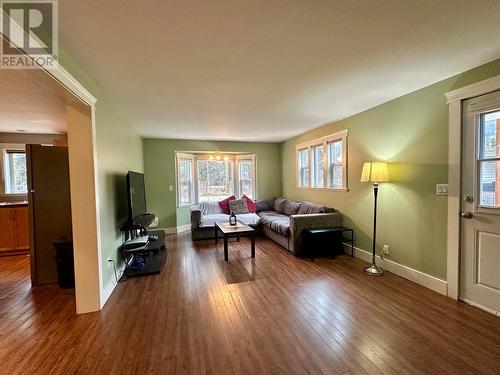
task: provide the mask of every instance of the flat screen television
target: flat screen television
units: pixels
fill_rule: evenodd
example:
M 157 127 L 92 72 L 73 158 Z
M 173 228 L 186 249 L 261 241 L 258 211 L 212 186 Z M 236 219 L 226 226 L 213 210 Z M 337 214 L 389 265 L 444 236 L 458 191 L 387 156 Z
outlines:
M 128 219 L 129 223 L 133 223 L 137 217 L 146 213 L 146 200 L 145 191 L 144 174 L 132 171 L 129 171 L 126 178 L 127 187 L 128 203 Z

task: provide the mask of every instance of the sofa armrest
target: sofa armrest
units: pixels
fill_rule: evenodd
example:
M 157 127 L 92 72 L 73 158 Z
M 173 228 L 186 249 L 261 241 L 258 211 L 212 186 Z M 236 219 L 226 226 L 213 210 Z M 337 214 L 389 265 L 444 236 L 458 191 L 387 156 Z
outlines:
M 295 255 L 300 255 L 304 253 L 303 248 L 303 229 L 322 227 L 333 227 L 342 225 L 342 215 L 337 211 L 330 213 L 310 214 L 290 215 L 290 233 L 291 237 L 290 240 L 291 246 L 290 251 Z
M 196 229 L 200 226 L 201 222 L 201 211 L 199 206 L 197 205 L 193 205 L 190 207 L 191 213 L 191 230 L 195 230 Z

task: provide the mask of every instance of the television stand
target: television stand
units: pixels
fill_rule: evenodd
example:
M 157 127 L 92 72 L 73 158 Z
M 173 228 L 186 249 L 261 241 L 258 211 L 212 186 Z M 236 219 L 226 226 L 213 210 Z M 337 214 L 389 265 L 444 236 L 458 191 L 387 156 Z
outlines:
M 158 239 L 149 241 L 146 246 L 134 249 L 127 249 L 121 248 L 122 258 L 125 262 L 126 266 L 121 279 L 132 277 L 161 273 L 165 265 L 167 256 L 167 251 L 165 247 L 165 232 L 161 230 L 146 231 L 147 235 L 157 235 Z M 134 266 L 135 262 L 140 258 L 144 260 L 142 266 L 138 267 Z

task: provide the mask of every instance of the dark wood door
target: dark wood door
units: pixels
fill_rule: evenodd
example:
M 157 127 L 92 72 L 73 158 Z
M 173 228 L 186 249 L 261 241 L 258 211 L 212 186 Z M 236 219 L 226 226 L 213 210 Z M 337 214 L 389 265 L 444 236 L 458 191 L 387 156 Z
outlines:
M 37 285 L 57 282 L 57 275 L 53 240 L 60 236 L 71 236 L 72 232 L 71 225 L 71 215 L 70 196 L 68 151 L 66 147 L 53 147 L 37 145 L 27 145 L 28 194 L 29 202 L 31 270 L 32 284 Z

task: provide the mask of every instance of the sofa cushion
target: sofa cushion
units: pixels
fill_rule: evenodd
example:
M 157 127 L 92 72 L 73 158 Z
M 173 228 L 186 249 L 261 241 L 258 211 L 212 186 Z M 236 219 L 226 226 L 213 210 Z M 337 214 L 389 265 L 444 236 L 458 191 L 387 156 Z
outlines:
M 299 211 L 301 204 L 302 203 L 298 202 L 286 199 L 283 206 L 283 214 L 287 215 L 288 216 L 297 214 Z
M 229 222 L 229 215 L 221 214 L 215 214 L 211 215 L 202 215 L 201 220 L 200 227 L 214 227 L 216 221 L 225 222 Z M 257 214 L 253 213 L 249 213 L 247 214 L 243 214 L 237 215 L 237 219 L 243 223 L 249 225 L 255 225 L 260 222 L 260 218 Z
M 274 211 L 278 212 L 282 214 L 284 213 L 284 207 L 286 199 L 284 198 L 278 197 L 280 198 L 276 198 L 274 204 Z
M 281 234 L 285 236 L 290 236 L 290 231 L 289 227 L 290 225 L 290 219 L 287 215 L 281 214 L 275 211 L 263 211 L 258 213 L 261 223 L 276 232 Z
M 218 203 L 219 202 L 200 202 L 198 206 L 202 215 L 223 214 L 223 212 L 221 208 Z
M 255 202 L 256 206 L 256 212 L 265 211 L 270 211 L 274 210 L 274 206 L 275 198 L 270 198 L 272 199 L 260 199 Z
M 256 212 L 256 206 L 255 202 L 246 195 L 244 194 L 241 199 L 243 199 L 246 201 L 249 213 L 253 213 Z
M 231 196 L 218 202 L 218 204 L 222 210 L 223 213 L 229 215 L 230 213 L 230 211 L 229 202 L 236 199 L 237 198 L 233 195 Z
M 307 201 L 303 201 L 298 211 L 298 214 L 308 214 L 325 213 L 329 212 L 329 211 L 328 207 L 320 205 Z
M 245 199 L 239 199 L 237 200 L 233 200 L 229 202 L 229 206 L 230 212 L 235 214 L 236 215 L 249 213 L 248 207 Z

